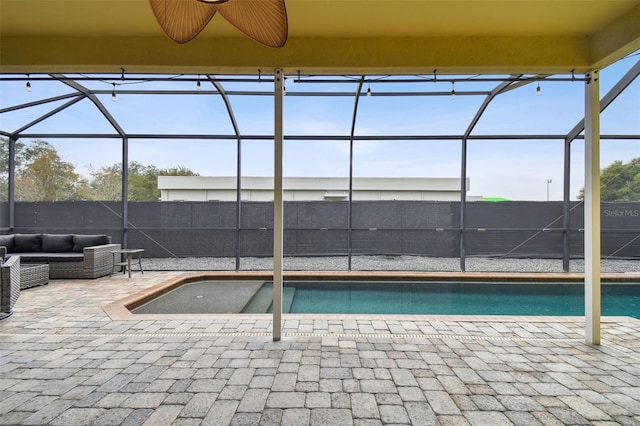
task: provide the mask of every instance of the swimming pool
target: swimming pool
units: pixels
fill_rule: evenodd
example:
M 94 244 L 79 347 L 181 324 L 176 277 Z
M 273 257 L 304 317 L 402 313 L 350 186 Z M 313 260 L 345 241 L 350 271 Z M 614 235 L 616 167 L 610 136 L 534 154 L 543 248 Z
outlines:
M 283 313 L 357 314 L 472 315 L 584 316 L 584 285 L 579 283 L 483 282 L 421 282 L 393 281 L 377 282 L 355 281 L 286 281 L 283 290 Z M 133 309 L 134 314 L 229 313 L 267 313 L 272 311 L 272 283 L 257 281 L 196 281 L 181 285 Z M 640 319 L 640 284 L 634 283 L 602 284 L 602 316 L 630 316 Z

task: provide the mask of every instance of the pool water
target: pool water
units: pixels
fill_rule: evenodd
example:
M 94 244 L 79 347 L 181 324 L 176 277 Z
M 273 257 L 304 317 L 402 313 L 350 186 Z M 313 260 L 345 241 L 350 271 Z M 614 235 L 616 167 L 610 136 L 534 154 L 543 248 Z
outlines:
M 283 313 L 351 314 L 472 315 L 584 316 L 584 285 L 580 283 L 542 283 L 434 282 L 392 281 L 379 282 L 296 281 L 285 282 L 283 290 Z M 135 314 L 272 313 L 272 283 L 259 281 L 219 280 L 203 280 L 184 283 L 131 310 Z M 630 316 L 640 319 L 640 283 L 608 284 L 602 284 L 602 316 Z
M 291 313 L 389 314 L 508 315 L 561 316 L 584 316 L 584 284 L 499 283 L 401 282 L 364 283 L 360 282 L 301 282 L 297 283 L 285 283 L 283 294 L 283 311 Z M 630 316 L 640 319 L 640 284 L 602 284 L 602 316 Z M 262 289 L 271 298 L 271 285 L 265 285 Z

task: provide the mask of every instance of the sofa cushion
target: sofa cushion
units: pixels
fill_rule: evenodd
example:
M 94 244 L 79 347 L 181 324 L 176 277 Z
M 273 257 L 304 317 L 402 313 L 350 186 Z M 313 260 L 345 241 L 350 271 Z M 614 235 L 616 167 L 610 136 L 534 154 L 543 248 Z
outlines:
M 38 253 L 31 252 L 26 253 L 14 253 L 14 256 L 20 256 L 21 262 L 24 263 L 34 263 L 39 264 L 57 262 L 81 262 L 85 259 L 82 253 L 67 252 L 63 253 L 40 252 Z
M 14 250 L 14 236 L 15 235 L 12 234 L 8 235 L 0 235 L 0 246 L 2 246 L 6 247 L 8 253 L 12 253 Z
M 83 252 L 84 247 L 89 247 L 103 245 L 108 244 L 107 235 L 73 235 L 73 252 Z
M 42 252 L 42 238 L 41 234 L 14 234 L 14 253 L 38 252 Z
M 73 252 L 74 245 L 73 236 L 72 234 L 42 234 L 42 251 L 45 252 L 57 253 L 66 252 Z

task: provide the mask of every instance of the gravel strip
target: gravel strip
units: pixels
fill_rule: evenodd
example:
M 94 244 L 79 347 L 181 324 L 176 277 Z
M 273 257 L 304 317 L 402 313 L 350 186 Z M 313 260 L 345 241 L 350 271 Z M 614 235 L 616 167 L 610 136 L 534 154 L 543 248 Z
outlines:
M 461 272 L 459 258 L 428 257 L 416 256 L 352 256 L 352 271 L 418 271 L 441 272 Z M 467 272 L 538 272 L 543 273 L 562 272 L 562 259 L 527 259 L 523 258 L 511 259 L 468 257 L 465 263 Z M 187 258 L 142 258 L 144 270 L 173 271 L 235 271 L 235 258 L 189 257 Z M 344 256 L 328 256 L 326 257 L 288 257 L 284 259 L 284 269 L 294 271 L 348 271 L 348 258 Z M 601 262 L 601 273 L 609 273 L 640 272 L 640 260 L 604 259 Z M 242 257 L 240 261 L 241 270 L 271 270 L 273 263 L 271 258 Z M 584 262 L 581 258 L 570 261 L 570 272 L 584 272 Z

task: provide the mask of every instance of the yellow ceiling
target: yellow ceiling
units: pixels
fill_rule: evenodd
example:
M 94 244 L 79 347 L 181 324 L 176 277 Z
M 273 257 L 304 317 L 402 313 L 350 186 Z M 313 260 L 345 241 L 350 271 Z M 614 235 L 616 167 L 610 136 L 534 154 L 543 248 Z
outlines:
M 154 18 L 147 0 L 0 0 L 0 68 L 1 72 L 76 71 L 118 72 L 121 66 L 132 72 L 253 72 L 257 69 L 283 68 L 287 71 L 380 73 L 401 72 L 430 72 L 435 68 L 442 72 L 567 72 L 573 68 L 580 72 L 601 67 L 622 56 L 640 48 L 640 0 L 445 0 L 286 0 L 289 23 L 289 40 L 283 49 L 266 48 L 248 39 L 217 14 L 197 39 L 183 45 L 177 45 L 166 38 Z

